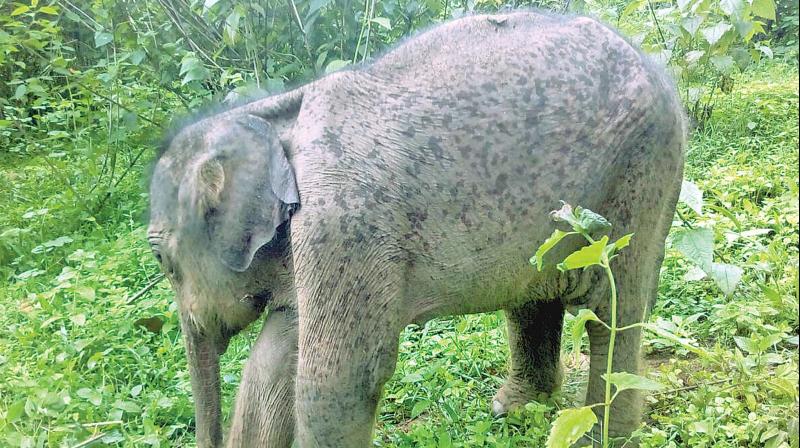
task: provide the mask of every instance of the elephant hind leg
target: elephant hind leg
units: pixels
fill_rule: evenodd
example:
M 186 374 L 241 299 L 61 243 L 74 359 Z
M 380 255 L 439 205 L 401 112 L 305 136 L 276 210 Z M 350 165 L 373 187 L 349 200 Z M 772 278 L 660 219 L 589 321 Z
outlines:
M 563 375 L 560 360 L 560 345 L 564 311 L 564 304 L 559 300 L 551 300 L 547 301 L 533 300 L 516 308 L 505 310 L 510 356 L 509 376 L 504 384 L 498 391 L 493 399 L 492 410 L 495 415 L 502 415 L 535 399 L 542 394 L 550 394 L 560 387 Z
M 673 138 L 665 137 L 663 142 L 652 142 L 653 146 L 666 144 L 663 151 L 643 151 L 642 154 L 657 154 L 658 158 L 630 159 L 624 169 L 624 173 L 609 201 L 599 212 L 605 215 L 614 226 L 615 238 L 630 233 L 636 233 L 628 246 L 611 263 L 617 291 L 617 327 L 624 327 L 646 320 L 657 294 L 660 269 L 664 256 L 665 242 L 673 217 L 680 189 L 682 174 L 682 153 L 676 145 L 682 145 L 681 134 L 676 130 Z M 610 340 L 609 330 L 596 323 L 590 321 L 587 325 L 591 350 L 589 382 L 585 404 L 590 405 L 605 401 L 605 382 L 602 376 L 606 373 Z M 642 396 L 638 390 L 625 390 L 616 396 L 612 405 L 608 430 L 611 436 L 627 436 L 638 427 L 641 418 Z M 639 374 L 642 331 L 639 326 L 616 333 L 612 371 Z M 595 300 L 593 308 L 598 317 L 606 322 L 611 322 L 611 312 L 609 304 L 609 283 L 605 281 L 595 287 L 594 293 L 601 295 L 602 299 Z M 598 406 L 594 408 L 599 420 L 603 422 L 603 407 Z

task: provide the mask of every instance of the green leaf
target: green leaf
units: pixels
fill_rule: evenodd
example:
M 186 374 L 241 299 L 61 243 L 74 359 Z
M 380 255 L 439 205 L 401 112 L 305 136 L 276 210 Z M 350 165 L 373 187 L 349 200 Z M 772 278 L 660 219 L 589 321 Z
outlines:
M 117 400 L 113 403 L 113 407 L 120 409 L 128 413 L 137 414 L 141 412 L 141 408 L 135 403 L 128 401 Z
M 753 13 L 758 16 L 770 20 L 776 20 L 776 6 L 773 0 L 753 0 L 751 5 Z
M 26 400 L 22 399 L 15 402 L 8 407 L 6 414 L 6 419 L 8 422 L 12 422 L 20 418 L 23 414 Z
M 233 45 L 236 41 L 238 33 L 239 25 L 243 12 L 240 7 L 235 7 L 227 17 L 225 21 L 224 32 L 225 30 L 224 37 L 227 44 Z
M 576 214 L 578 218 L 578 223 L 581 228 L 585 230 L 585 232 L 590 234 L 595 232 L 608 230 L 612 227 L 611 223 L 602 216 L 588 209 L 576 207 Z
M 720 56 L 714 56 L 710 58 L 712 65 L 722 74 L 728 75 L 733 71 L 734 65 L 734 61 L 731 55 L 722 55 Z
M 631 240 L 634 235 L 634 233 L 630 233 L 621 237 L 616 241 L 612 244 L 617 251 L 626 247 L 629 245 Z
M 701 33 L 708 43 L 712 46 L 718 42 L 722 38 L 724 34 L 732 28 L 732 25 L 726 23 L 720 22 L 715 25 L 715 26 L 702 29 Z
M 558 269 L 562 271 L 577 269 L 600 264 L 604 250 L 608 242 L 608 236 L 604 236 L 602 239 L 582 248 L 571 254 L 562 262 L 557 265 Z
M 21 84 L 16 87 L 15 92 L 13 98 L 16 99 L 20 99 L 24 97 L 26 95 L 27 91 L 27 87 L 25 84 Z
M 567 409 L 560 412 L 552 427 L 546 443 L 546 448 L 568 448 L 585 434 L 592 429 L 597 422 L 597 417 L 589 406 L 577 408 Z
M 429 400 L 422 400 L 414 404 L 412 408 L 411 413 L 411 418 L 413 419 L 417 417 L 421 414 L 426 410 L 427 410 L 431 403 Z
M 655 391 L 663 389 L 664 385 L 653 380 L 637 375 L 625 372 L 615 372 L 609 376 L 603 375 L 604 378 L 616 387 L 616 391 L 620 391 L 629 389 L 633 389 Z
M 134 65 L 139 65 L 144 59 L 146 55 L 145 51 L 142 49 L 138 49 L 131 53 L 131 63 Z
M 693 263 L 697 265 L 707 272 L 711 270 L 713 255 L 713 251 L 714 235 L 712 230 L 707 228 L 695 228 L 691 229 L 682 229 L 675 232 L 672 238 L 672 246 L 678 250 L 688 259 Z
M 415 383 L 423 381 L 423 376 L 419 373 L 414 372 L 404 376 L 401 380 L 402 383 Z
M 576 232 L 564 232 L 556 228 L 553 233 L 539 247 L 534 255 L 530 260 L 531 264 L 536 266 L 538 271 L 541 271 L 543 266 L 543 259 L 544 255 L 566 236 L 576 234 Z
M 739 17 L 744 9 L 745 5 L 743 0 L 720 0 L 720 9 L 726 14 L 730 16 L 734 16 Z
M 15 16 L 23 14 L 29 11 L 30 7 L 25 5 L 21 5 L 16 8 L 11 12 L 10 16 Z
M 309 3 L 309 9 L 306 15 L 307 20 L 316 12 L 331 2 L 331 0 L 311 0 Z
M 698 281 L 704 279 L 707 275 L 705 271 L 698 266 L 693 266 L 683 275 L 683 280 L 689 282 L 694 281 Z
M 94 36 L 95 42 L 95 48 L 98 48 L 104 46 L 113 41 L 113 37 L 110 33 L 102 31 L 97 31 Z
M 632 237 L 635 233 L 631 233 L 621 237 L 616 241 L 606 246 L 604 250 L 606 257 L 610 260 L 615 256 L 616 252 L 628 246 Z
M 327 74 L 336 71 L 348 65 L 350 61 L 338 60 L 333 60 L 326 65 L 325 72 Z
M 601 319 L 591 310 L 584 308 L 579 311 L 572 324 L 571 336 L 572 338 L 573 352 L 576 359 L 578 358 L 580 353 L 581 343 L 585 325 L 589 321 L 593 321 L 603 323 Z
M 694 37 L 702 24 L 704 20 L 704 16 L 695 15 L 686 18 L 681 21 L 682 28 L 688 32 L 690 36 Z
M 96 390 L 88 388 L 80 388 L 76 393 L 76 395 L 87 400 L 93 405 L 98 406 L 102 404 L 102 395 Z
M 749 338 L 738 336 L 734 336 L 734 341 L 739 348 L 744 351 L 750 354 L 759 354 L 759 348 L 757 342 L 755 338 Z
M 53 15 L 57 15 L 58 14 L 58 10 L 56 7 L 52 6 L 44 6 L 40 8 L 37 11 L 45 14 Z
M 194 68 L 187 71 L 182 80 L 180 85 L 184 85 L 190 82 L 195 81 L 201 81 L 207 78 L 208 72 L 203 66 L 199 68 Z
M 646 0 L 634 0 L 630 2 L 623 10 L 621 14 L 622 19 L 627 16 L 643 7 L 646 3 Z
M 391 30 L 391 24 L 389 19 L 384 17 L 376 17 L 371 20 L 371 22 L 373 22 L 379 25 L 387 30 Z
M 734 292 L 742 277 L 743 273 L 743 269 L 735 265 L 720 263 L 712 263 L 711 268 L 707 273 L 714 281 L 726 296 L 730 296 Z
M 52 240 L 43 243 L 43 246 L 48 247 L 61 247 L 65 245 L 66 244 L 73 242 L 73 239 L 67 236 L 62 236 Z
M 682 183 L 682 187 L 680 192 L 679 201 L 684 203 L 698 215 L 702 215 L 703 199 L 703 192 L 693 182 L 684 180 Z

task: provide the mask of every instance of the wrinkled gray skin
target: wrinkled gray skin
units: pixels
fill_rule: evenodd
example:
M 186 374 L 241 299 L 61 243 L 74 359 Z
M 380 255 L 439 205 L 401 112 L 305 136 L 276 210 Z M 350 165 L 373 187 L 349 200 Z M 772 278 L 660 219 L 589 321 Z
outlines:
M 521 12 L 459 19 L 424 32 L 360 70 L 338 72 L 287 93 L 251 103 L 185 127 L 157 163 L 151 186 L 150 240 L 177 294 L 196 404 L 198 446 L 215 447 L 222 443 L 218 363 L 230 337 L 256 318 L 265 307 L 272 310 L 244 371 L 228 445 L 287 447 L 295 440 L 300 447 L 369 447 L 381 390 L 395 368 L 399 332 L 410 323 L 422 323 L 437 316 L 505 310 L 511 351 L 509 378 L 493 400 L 494 413 L 502 413 L 560 385 L 559 339 L 565 306 L 588 307 L 608 321 L 607 285 L 599 269 L 563 274 L 551 269 L 538 274 L 526 261 L 555 227 L 547 214 L 563 200 L 595 210 L 614 223 L 613 237 L 636 231 L 632 246 L 614 261 L 619 297 L 619 326 L 641 321 L 655 295 L 665 241 L 679 191 L 683 165 L 684 121 L 673 87 L 663 74 L 623 39 L 594 20 Z M 586 403 L 602 402 L 608 335 L 600 326 L 590 326 L 591 366 Z M 614 401 L 611 434 L 627 434 L 639 424 L 640 396 L 627 390 Z M 618 334 L 613 367 L 620 371 L 639 371 L 640 330 L 632 329 Z M 552 255 L 555 260 L 582 244 L 572 236 Z

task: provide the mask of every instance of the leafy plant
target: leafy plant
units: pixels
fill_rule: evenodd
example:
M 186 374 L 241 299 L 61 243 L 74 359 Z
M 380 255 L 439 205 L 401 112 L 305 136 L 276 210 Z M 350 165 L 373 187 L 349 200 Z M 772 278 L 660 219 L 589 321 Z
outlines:
M 632 0 L 619 12 L 618 20 L 623 20 L 635 14 L 648 23 L 646 27 L 640 28 L 637 37 L 645 50 L 653 54 L 659 61 L 670 66 L 681 83 L 683 97 L 691 115 L 700 127 L 704 126 L 713 111 L 716 92 L 729 93 L 734 89 L 733 74 L 766 57 L 772 58 L 773 54 L 767 34 L 767 22 L 776 20 L 776 6 L 773 0 L 729 0 L 715 1 L 693 0 L 679 0 L 675 3 L 656 2 L 649 0 Z
M 592 310 L 582 309 L 577 316 L 577 323 L 573 323 L 573 346 L 579 347 L 583 327 L 588 320 L 599 323 L 609 331 L 609 345 L 605 379 L 605 397 L 603 403 L 561 411 L 553 426 L 547 441 L 547 448 L 568 448 L 592 429 L 597 422 L 596 414 L 590 409 L 595 406 L 604 406 L 601 442 L 604 448 L 608 448 L 610 441 L 608 432 L 611 410 L 611 405 L 620 392 L 627 389 L 658 390 L 662 388 L 659 383 L 631 373 L 613 372 L 613 356 L 617 332 L 633 327 L 617 327 L 617 289 L 610 262 L 618 252 L 628 246 L 634 234 L 628 234 L 609 244 L 608 235 L 596 240 L 593 236 L 598 232 L 610 230 L 611 225 L 605 218 L 590 210 L 579 207 L 573 208 L 568 204 L 564 203 L 561 209 L 551 212 L 554 221 L 567 223 L 572 227 L 572 231 L 564 232 L 557 229 L 539 248 L 530 261 L 538 270 L 542 270 L 544 256 L 564 238 L 570 235 L 580 235 L 589 243 L 566 257 L 556 267 L 561 271 L 580 269 L 597 266 L 604 270 L 608 281 L 610 292 L 609 310 L 610 314 L 610 323 L 603 322 Z M 616 387 L 612 396 L 612 385 Z
M 672 247 L 678 250 L 696 266 L 686 274 L 685 279 L 690 281 L 701 280 L 707 276 L 712 279 L 719 288 L 727 295 L 731 295 L 741 280 L 743 273 L 742 268 L 732 264 L 714 262 L 714 233 L 713 229 L 701 227 L 694 227 L 689 221 L 683 220 L 684 227 L 671 234 Z M 694 183 L 684 180 L 679 200 L 685 204 L 697 215 L 703 215 L 703 193 Z

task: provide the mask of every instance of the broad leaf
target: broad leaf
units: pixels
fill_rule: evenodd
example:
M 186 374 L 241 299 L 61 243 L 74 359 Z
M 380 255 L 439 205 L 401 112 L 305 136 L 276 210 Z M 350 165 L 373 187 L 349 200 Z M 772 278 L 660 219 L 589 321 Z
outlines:
M 602 321 L 593 311 L 584 308 L 579 311 L 572 324 L 571 337 L 572 335 L 573 352 L 576 359 L 577 359 L 580 353 L 581 343 L 585 325 L 589 321 L 593 321 L 602 323 Z
M 724 34 L 733 27 L 729 24 L 721 22 L 714 26 L 702 29 L 701 33 L 708 43 L 712 46 L 718 42 L 722 38 Z
M 681 23 L 682 28 L 688 32 L 690 36 L 694 37 L 699 29 L 704 20 L 704 16 L 695 15 L 689 17 L 682 20 Z
M 743 272 L 742 268 L 734 265 L 721 263 L 712 263 L 710 271 L 707 272 L 717 285 L 721 289 L 725 295 L 730 296 L 734 291 L 742 278 Z
M 689 260 L 700 267 L 707 272 L 711 270 L 713 255 L 713 251 L 714 235 L 712 230 L 707 228 L 694 228 L 692 229 L 681 229 L 674 233 L 672 239 L 672 246 L 678 250 Z
M 11 12 L 10 16 L 15 16 L 23 14 L 29 11 L 30 7 L 25 5 L 21 5 L 16 8 Z
M 710 58 L 712 65 L 722 74 L 729 75 L 733 71 L 734 65 L 735 67 L 733 58 L 729 55 L 723 55 L 721 56 L 714 56 Z
M 325 69 L 325 73 L 327 74 L 338 70 L 348 65 L 350 61 L 338 60 L 334 60 L 330 62 L 329 62 Z
M 384 17 L 376 17 L 370 21 L 379 25 L 387 30 L 391 30 L 391 24 L 389 19 Z
M 576 213 L 578 220 L 578 225 L 588 233 L 590 234 L 595 232 L 607 230 L 611 228 L 611 223 L 602 216 L 588 209 L 577 207 L 576 209 Z
M 208 72 L 204 67 L 200 67 L 198 68 L 194 68 L 187 71 L 182 80 L 181 85 L 184 85 L 192 81 L 201 81 L 207 78 Z
M 98 48 L 108 44 L 113 41 L 113 37 L 110 33 L 102 31 L 97 31 L 94 36 L 95 42 L 95 47 Z
M 745 5 L 744 0 L 721 0 L 719 5 L 721 10 L 727 15 L 732 16 L 739 17 L 744 9 Z
M 684 274 L 683 281 L 698 281 L 704 279 L 707 275 L 705 271 L 698 266 L 693 266 Z
M 776 6 L 774 0 L 753 0 L 751 5 L 753 13 L 758 16 L 767 19 L 772 20 L 776 20 Z
M 609 376 L 603 375 L 604 380 L 605 379 L 615 386 L 617 391 L 632 389 L 655 391 L 663 389 L 664 385 L 653 380 L 634 374 L 623 372 L 614 372 Z
M 330 0 L 311 0 L 309 3 L 309 9 L 305 16 L 307 20 L 315 13 L 319 10 L 324 7 L 332 1 Z
M 646 4 L 646 0 L 634 0 L 630 2 L 623 10 L 620 17 L 624 18 L 637 10 L 641 8 Z
M 552 427 L 546 443 L 546 448 L 568 448 L 585 434 L 590 431 L 597 422 L 597 417 L 589 406 L 577 408 L 567 409 L 560 412 Z
M 414 404 L 412 408 L 411 413 L 411 418 L 413 419 L 417 417 L 421 414 L 428 409 L 431 403 L 429 400 L 422 400 Z
M 558 269 L 562 271 L 577 269 L 600 264 L 604 250 L 608 242 L 608 236 L 604 236 L 602 239 L 582 248 L 571 254 L 562 262 L 557 265 Z
M 543 259 L 544 255 L 566 236 L 576 234 L 576 232 L 564 232 L 556 228 L 553 233 L 539 247 L 534 255 L 530 260 L 531 264 L 536 266 L 538 271 L 541 271 L 543 266 Z
M 634 233 L 630 233 L 621 237 L 616 241 L 613 244 L 613 245 L 617 251 L 626 247 L 629 245 L 631 240 L 634 235 Z
M 679 200 L 685 204 L 697 214 L 702 216 L 703 196 L 703 192 L 693 182 L 684 180 L 682 183 L 682 187 L 680 193 Z

